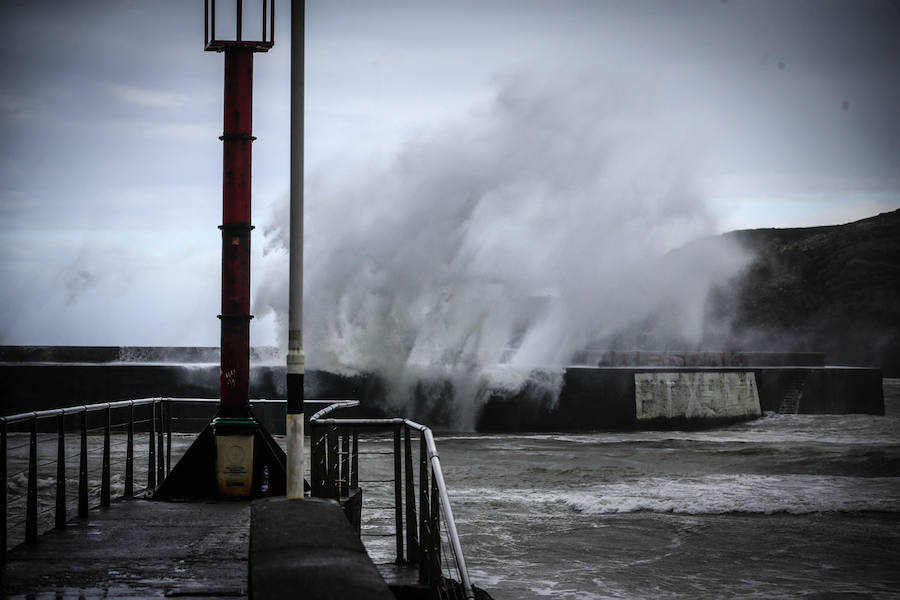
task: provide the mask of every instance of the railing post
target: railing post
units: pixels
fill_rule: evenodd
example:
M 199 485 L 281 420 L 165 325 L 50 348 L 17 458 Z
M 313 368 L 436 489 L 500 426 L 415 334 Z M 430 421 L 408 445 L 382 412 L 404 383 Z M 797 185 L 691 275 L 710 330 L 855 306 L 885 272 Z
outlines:
M 311 422 L 309 427 L 310 443 L 310 492 L 312 497 L 319 497 L 319 485 L 318 481 L 319 477 L 318 463 L 319 459 L 318 438 L 318 428 Z
M 332 496 L 335 500 L 339 500 L 340 496 L 340 429 L 335 426 L 329 439 L 330 444 L 329 453 L 330 468 L 332 469 L 333 485 L 331 490 Z
M 25 542 L 37 542 L 37 419 L 32 416 L 31 424 L 28 473 L 27 492 L 26 519 L 26 527 Z
M 7 516 L 8 502 L 7 487 L 8 483 L 7 466 L 7 422 L 3 418 L 0 422 L 0 555 L 2 555 L 2 565 L 5 566 L 7 555 Z
M 419 582 L 424 584 L 428 581 L 430 538 L 429 528 L 428 465 L 428 453 L 425 435 L 420 432 L 420 460 L 419 503 Z
M 315 455 L 311 463 L 311 469 L 315 469 L 313 488 L 312 492 L 314 496 L 320 498 L 329 497 L 326 492 L 327 479 L 328 475 L 327 458 L 327 429 L 322 426 L 316 426 L 312 444 L 313 444 Z
M 124 495 L 131 498 L 134 494 L 134 406 L 133 401 L 129 405 L 128 412 L 127 441 L 125 475 L 125 484 Z
M 149 448 L 148 455 L 148 464 L 147 487 L 151 490 L 155 489 L 156 485 L 156 454 L 155 449 L 156 439 L 156 403 L 152 402 L 149 406 L 151 412 L 149 422 L 149 437 L 148 444 Z
M 394 464 L 394 491 L 395 513 L 396 553 L 396 564 L 400 565 L 405 564 L 403 548 L 403 518 L 402 495 L 402 486 L 403 484 L 401 466 L 401 435 L 400 424 L 394 426 L 393 452 Z
M 111 409 L 108 405 L 104 411 L 104 441 L 102 462 L 101 489 L 100 505 L 104 507 L 109 506 L 110 502 L 110 456 L 111 434 Z
M 62 411 L 57 418 L 58 436 L 57 469 L 56 486 L 55 519 L 55 526 L 58 530 L 64 528 L 66 524 L 66 491 L 65 440 L 65 416 Z
M 166 447 L 166 477 L 171 471 L 171 462 L 172 440 L 172 405 L 171 400 L 165 400 L 166 414 L 166 432 L 167 436 Z
M 352 445 L 351 468 L 351 480 L 350 487 L 355 490 L 359 488 L 359 460 L 358 437 L 358 430 L 354 427 L 352 435 Z
M 337 427 L 330 426 L 327 433 L 326 462 L 326 482 L 325 497 L 337 499 L 336 481 L 338 477 L 337 470 L 338 466 L 337 457 Z
M 322 497 L 331 498 L 333 493 L 332 489 L 333 483 L 329 484 L 329 478 L 331 475 L 331 463 L 333 459 L 331 456 L 331 445 L 330 447 L 331 434 L 327 427 L 322 431 L 322 444 L 321 465 L 323 477 L 322 480 L 323 484 Z
M 87 442 L 87 411 L 82 408 L 81 415 L 81 432 L 79 466 L 79 484 L 78 507 L 78 514 L 79 518 L 86 518 L 88 515 L 88 477 Z
M 441 550 L 440 525 L 440 498 L 436 479 L 432 470 L 431 503 L 431 549 L 431 561 L 433 572 L 433 582 L 440 582 L 441 577 L 440 568 L 440 554 Z
M 409 427 L 406 427 L 404 433 L 404 442 L 405 462 L 404 469 L 405 473 L 406 507 L 407 545 L 407 559 L 410 564 L 414 564 L 418 562 L 418 547 L 416 518 L 415 491 L 412 454 L 411 445 L 411 432 Z
M 349 431 L 345 428 L 341 433 L 341 463 L 340 486 L 340 495 L 343 497 L 349 496 L 350 480 L 350 446 Z
M 164 427 L 163 412 L 164 406 L 161 400 L 155 402 L 159 405 L 158 418 L 159 420 L 157 432 L 157 458 L 157 482 L 161 485 L 165 478 L 164 441 Z

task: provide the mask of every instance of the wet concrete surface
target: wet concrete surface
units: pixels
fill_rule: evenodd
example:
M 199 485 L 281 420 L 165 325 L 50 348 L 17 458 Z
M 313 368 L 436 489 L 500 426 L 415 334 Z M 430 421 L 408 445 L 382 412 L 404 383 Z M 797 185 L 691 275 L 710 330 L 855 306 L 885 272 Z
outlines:
M 369 557 L 362 543 L 337 502 L 322 500 L 288 500 L 283 497 L 255 500 L 252 509 L 250 551 L 250 574 L 254 597 L 258 600 L 274 600 L 286 597 L 286 590 L 302 590 L 302 597 L 320 600 L 364 599 L 369 600 L 397 600 Z
M 75 519 L 63 530 L 55 530 L 39 537 L 38 543 L 21 545 L 10 552 L 3 578 L 3 598 L 149 598 L 172 597 L 201 598 L 247 597 L 250 509 L 249 501 L 227 501 L 163 502 L 134 499 L 113 502 L 111 506 L 91 510 L 87 519 Z

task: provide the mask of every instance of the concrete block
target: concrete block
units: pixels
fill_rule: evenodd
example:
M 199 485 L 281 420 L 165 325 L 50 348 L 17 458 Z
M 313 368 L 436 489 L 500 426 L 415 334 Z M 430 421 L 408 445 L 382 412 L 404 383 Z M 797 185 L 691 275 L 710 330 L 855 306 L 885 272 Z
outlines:
M 317 499 L 291 500 L 284 498 L 268 498 L 254 501 L 251 507 L 249 574 L 250 597 L 256 600 L 296 597 L 306 600 L 333 600 L 354 598 L 377 600 L 394 600 L 394 596 L 372 562 L 337 502 Z

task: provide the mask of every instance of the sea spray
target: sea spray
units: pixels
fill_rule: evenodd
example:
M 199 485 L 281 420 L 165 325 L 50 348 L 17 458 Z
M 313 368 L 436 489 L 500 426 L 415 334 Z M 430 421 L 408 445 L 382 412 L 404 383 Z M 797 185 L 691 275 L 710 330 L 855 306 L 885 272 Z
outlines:
M 424 402 L 454 402 L 457 424 L 469 428 L 486 389 L 496 389 L 497 369 L 504 364 L 516 368 L 504 373 L 506 394 L 516 394 L 536 368 L 562 368 L 589 344 L 608 344 L 635 327 L 663 342 L 694 348 L 702 332 L 704 302 L 711 286 L 733 274 L 747 259 L 737 247 L 724 244 L 713 251 L 661 261 L 660 256 L 696 237 L 712 233 L 714 224 L 691 173 L 690 156 L 684 152 L 661 116 L 641 105 L 639 90 L 612 93 L 597 81 L 541 81 L 513 77 L 501 81 L 494 102 L 409 141 L 385 167 L 313 177 L 307 191 L 305 343 L 309 368 L 345 373 L 374 373 L 385 380 L 385 401 L 392 409 Z M 264 267 L 267 278 L 253 302 L 257 316 L 285 311 L 286 290 L 283 206 L 264 228 L 269 260 L 282 262 L 282 269 Z M 557 390 L 538 381 L 534 388 Z

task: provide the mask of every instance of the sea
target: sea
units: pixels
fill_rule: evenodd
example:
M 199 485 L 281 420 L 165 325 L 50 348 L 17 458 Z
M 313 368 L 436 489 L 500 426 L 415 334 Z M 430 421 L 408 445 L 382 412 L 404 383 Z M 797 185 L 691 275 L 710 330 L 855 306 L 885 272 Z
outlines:
M 887 416 L 851 415 L 766 415 L 760 419 L 713 430 L 566 434 L 437 434 L 436 441 L 472 581 L 498 600 L 508 599 L 803 598 L 900 598 L 900 380 L 886 380 Z M 390 554 L 391 545 L 369 542 L 371 554 Z M 368 450 L 389 449 L 389 439 L 363 444 Z

